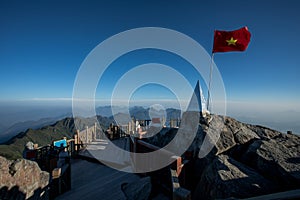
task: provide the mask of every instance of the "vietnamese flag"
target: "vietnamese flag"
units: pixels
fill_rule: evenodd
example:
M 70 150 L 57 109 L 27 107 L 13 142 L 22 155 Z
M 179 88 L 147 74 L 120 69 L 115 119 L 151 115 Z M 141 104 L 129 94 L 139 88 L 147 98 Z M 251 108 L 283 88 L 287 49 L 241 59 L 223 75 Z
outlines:
M 251 35 L 251 33 L 249 32 L 247 27 L 244 27 L 237 30 L 231 31 L 223 31 L 215 30 L 214 33 L 214 43 L 212 52 L 214 53 L 219 52 L 240 51 L 245 51 L 247 48 L 250 41 Z

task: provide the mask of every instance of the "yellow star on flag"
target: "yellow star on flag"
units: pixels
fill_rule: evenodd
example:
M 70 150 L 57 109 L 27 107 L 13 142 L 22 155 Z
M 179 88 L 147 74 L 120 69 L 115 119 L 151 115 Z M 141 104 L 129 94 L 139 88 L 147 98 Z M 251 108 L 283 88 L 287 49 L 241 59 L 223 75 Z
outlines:
M 228 47 L 230 45 L 236 45 L 237 39 L 234 39 L 232 36 L 230 40 L 226 40 L 226 42 L 228 43 Z

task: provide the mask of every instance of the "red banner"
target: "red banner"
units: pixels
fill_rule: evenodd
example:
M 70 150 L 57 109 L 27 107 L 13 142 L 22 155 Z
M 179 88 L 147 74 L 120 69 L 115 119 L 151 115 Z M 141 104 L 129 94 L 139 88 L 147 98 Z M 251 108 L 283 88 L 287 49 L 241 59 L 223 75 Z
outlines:
M 215 30 L 214 35 L 214 43 L 212 52 L 214 53 L 219 52 L 238 51 L 245 51 L 247 48 L 250 41 L 251 35 L 250 31 L 249 33 L 247 26 L 237 30 L 231 31 L 223 31 Z

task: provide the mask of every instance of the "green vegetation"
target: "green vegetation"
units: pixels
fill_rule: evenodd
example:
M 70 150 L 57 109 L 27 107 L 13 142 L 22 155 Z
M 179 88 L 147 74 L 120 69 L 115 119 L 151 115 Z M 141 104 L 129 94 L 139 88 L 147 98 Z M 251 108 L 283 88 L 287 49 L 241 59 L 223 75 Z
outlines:
M 34 130 L 29 128 L 26 132 L 22 132 L 5 143 L 0 145 L 0 155 L 5 157 L 8 159 L 15 159 L 22 158 L 22 154 L 24 149 L 25 144 L 30 141 L 41 146 L 45 145 L 50 144 L 55 140 L 62 139 L 60 138 L 67 137 L 68 139 L 72 138 L 76 130 L 73 118 L 66 118 L 59 121 L 52 125 L 43 127 L 39 129 Z M 93 120 L 86 118 L 88 119 L 78 119 L 76 122 L 80 130 L 82 130 L 87 126 L 93 126 L 94 124 Z M 99 123 L 100 123 L 103 129 L 107 129 L 107 128 L 112 121 L 107 118 L 98 116 Z
M 67 118 L 62 120 L 61 120 L 52 125 L 41 128 L 36 130 L 30 129 L 23 133 L 22 132 L 5 143 L 7 144 L 0 145 L 0 155 L 5 157 L 9 159 L 13 159 L 22 158 L 22 153 L 24 149 L 25 144 L 30 141 L 39 145 L 39 146 L 43 146 L 49 144 L 54 140 L 60 139 L 64 137 L 71 138 L 72 138 L 75 131 L 74 128 L 74 120 L 71 118 Z

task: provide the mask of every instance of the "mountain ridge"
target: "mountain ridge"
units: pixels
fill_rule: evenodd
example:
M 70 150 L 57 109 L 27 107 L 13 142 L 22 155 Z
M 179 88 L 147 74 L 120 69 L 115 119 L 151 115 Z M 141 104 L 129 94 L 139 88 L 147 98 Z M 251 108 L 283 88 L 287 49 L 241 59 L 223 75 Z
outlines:
M 43 146 L 51 143 L 52 141 L 60 139 L 64 137 L 72 138 L 78 127 L 81 131 L 87 126 L 93 126 L 94 124 L 90 118 L 76 118 L 76 122 L 77 128 L 75 125 L 74 118 L 70 117 L 66 117 L 65 119 L 59 120 L 52 124 L 36 129 L 29 128 L 24 132 L 19 133 L 4 143 L 0 144 L 0 155 L 7 158 L 12 160 L 15 159 L 22 158 L 22 153 L 24 149 L 25 144 L 30 141 L 39 145 L 39 146 Z M 105 117 L 97 116 L 97 118 L 102 127 L 107 128 L 111 120 Z
M 42 118 L 38 120 L 30 120 L 26 121 L 18 122 L 5 129 L 1 130 L 0 144 L 3 143 L 5 143 L 7 141 L 11 138 L 22 132 L 25 132 L 28 128 L 35 129 L 41 128 L 45 126 L 50 125 L 58 121 L 67 117 L 71 116 L 71 114 L 65 114 L 67 115 L 63 115 L 55 117 Z

